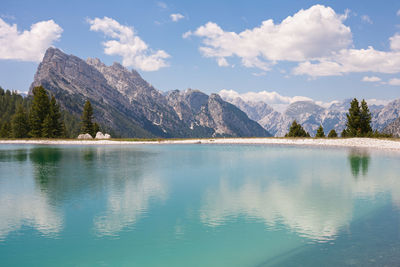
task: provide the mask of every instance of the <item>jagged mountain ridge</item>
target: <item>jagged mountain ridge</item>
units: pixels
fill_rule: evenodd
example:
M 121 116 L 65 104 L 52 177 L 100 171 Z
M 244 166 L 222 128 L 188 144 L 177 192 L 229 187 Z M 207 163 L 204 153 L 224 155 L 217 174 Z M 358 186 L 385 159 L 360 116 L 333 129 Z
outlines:
M 241 132 L 242 136 L 251 136 L 255 134 L 259 136 L 263 134 L 259 128 L 260 126 L 254 120 L 247 121 L 247 114 L 235 106 L 225 101 L 217 94 L 212 94 L 209 96 L 198 90 L 187 89 L 189 90 L 183 91 L 175 90 L 167 93 L 167 97 L 168 101 L 177 113 L 180 118 L 193 129 L 203 125 L 209 128 L 214 129 L 216 134 L 221 135 L 227 134 L 232 135 L 239 131 Z M 229 111 L 224 113 L 223 110 Z
M 231 98 L 224 95 L 224 100 L 236 105 L 247 113 L 249 117 L 254 119 L 274 136 L 283 136 L 287 133 L 292 122 L 296 119 L 313 137 L 319 125 L 322 125 L 326 134 L 332 129 L 336 130 L 339 135 L 346 126 L 346 114 L 350 106 L 351 99 L 347 99 L 341 102 L 337 102 L 332 104 L 327 108 L 318 105 L 312 101 L 297 101 L 290 104 L 283 113 L 276 111 L 267 104 L 261 101 L 246 101 L 239 97 Z M 389 102 L 387 105 L 369 105 L 372 117 L 372 128 L 381 131 L 389 124 L 399 118 L 400 114 L 400 99 Z M 261 112 L 257 113 L 259 106 L 264 106 Z
M 400 137 L 400 116 L 399 118 L 387 125 L 383 130 L 384 133 L 390 134 L 394 136 L 395 137 Z
M 66 54 L 55 48 L 49 48 L 46 52 L 43 60 L 39 65 L 30 89 L 30 94 L 33 87 L 41 85 L 53 94 L 64 109 L 78 116 L 81 114 L 83 105 L 86 100 L 90 100 L 94 109 L 94 116 L 97 121 L 115 132 L 121 137 L 201 137 L 224 136 L 240 137 L 245 136 L 269 136 L 269 133 L 258 124 L 247 117 L 247 115 L 236 107 L 226 102 L 216 95 L 209 96 L 204 93 L 202 97 L 207 101 L 201 102 L 201 106 L 189 105 L 190 112 L 187 118 L 180 117 L 175 107 L 188 105 L 187 103 L 179 103 L 182 98 L 174 99 L 172 95 L 164 95 L 148 83 L 134 70 L 130 71 L 117 63 L 107 66 L 97 59 L 89 59 L 85 61 L 75 56 Z M 238 127 L 234 126 L 229 119 L 234 118 L 238 121 Z

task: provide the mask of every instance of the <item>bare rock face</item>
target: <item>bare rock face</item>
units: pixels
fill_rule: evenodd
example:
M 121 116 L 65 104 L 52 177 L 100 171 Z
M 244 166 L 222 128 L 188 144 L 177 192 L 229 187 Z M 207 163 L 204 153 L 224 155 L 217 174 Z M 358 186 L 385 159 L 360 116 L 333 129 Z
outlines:
M 235 106 L 225 101 L 217 94 L 212 94 L 209 96 L 197 90 L 189 89 L 181 92 L 176 90 L 168 93 L 167 97 L 168 101 L 182 120 L 189 124 L 192 129 L 200 128 L 204 131 L 208 131 L 213 136 L 251 137 L 253 136 L 264 137 L 271 135 L 257 123 L 254 121 L 249 119 L 245 113 Z
M 395 137 L 400 137 L 400 117 L 385 127 L 383 131 L 385 133 L 393 135 Z
M 85 134 L 80 134 L 77 138 L 77 139 L 86 140 L 90 140 L 94 138 L 88 133 Z
M 373 128 L 375 129 L 382 130 L 391 123 L 393 122 L 400 117 L 400 99 L 399 99 L 392 101 L 386 105 L 378 112 L 373 113 L 372 124 Z
M 343 101 L 334 103 L 327 107 L 322 107 L 311 101 L 299 101 L 291 103 L 283 112 L 276 111 L 263 102 L 246 101 L 238 97 L 232 98 L 228 96 L 224 96 L 224 100 L 237 106 L 243 110 L 252 119 L 256 121 L 268 131 L 275 136 L 284 136 L 288 131 L 291 124 L 294 120 L 301 124 L 310 135 L 314 136 L 319 125 L 323 126 L 325 133 L 328 133 L 331 129 L 335 129 L 339 133 L 345 128 L 347 119 L 346 115 L 350 106 L 351 99 L 347 99 Z M 400 116 L 400 99 L 391 102 L 386 105 L 369 105 L 372 118 L 371 124 L 373 129 L 381 131 L 388 125 Z
M 94 110 L 94 117 L 107 131 L 111 130 L 121 137 L 209 137 L 218 135 L 229 136 L 269 136 L 268 132 L 237 109 L 216 96 L 209 96 L 201 92 L 192 90 L 188 93 L 173 92 L 166 96 L 147 82 L 134 70 L 130 71 L 117 63 L 107 66 L 98 59 L 89 59 L 85 61 L 75 56 L 66 54 L 55 48 L 49 48 L 38 68 L 30 89 L 30 94 L 34 86 L 41 85 L 56 97 L 62 108 L 79 117 L 86 100 L 90 100 Z M 237 126 L 232 125 L 227 118 L 235 118 Z

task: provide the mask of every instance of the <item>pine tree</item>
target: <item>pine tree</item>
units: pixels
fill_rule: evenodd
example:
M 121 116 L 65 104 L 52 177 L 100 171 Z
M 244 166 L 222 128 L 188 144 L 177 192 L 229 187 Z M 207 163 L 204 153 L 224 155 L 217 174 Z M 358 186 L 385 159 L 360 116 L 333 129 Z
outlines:
M 63 130 L 63 124 L 61 120 L 61 115 L 59 105 L 58 105 L 54 96 L 52 96 L 50 102 L 50 107 L 49 111 L 50 117 L 50 130 L 51 134 L 50 138 L 58 138 L 63 136 L 64 135 Z
M 97 133 L 98 132 L 100 131 L 100 127 L 99 127 L 98 123 L 94 122 L 93 125 L 93 132 L 94 134 L 93 136 L 94 138 Z
M 69 133 L 65 124 L 63 120 L 61 123 L 62 131 L 62 135 L 59 137 L 67 138 L 69 137 Z
M 335 130 L 333 128 L 328 134 L 328 138 L 336 138 L 338 136 Z
M 287 137 L 310 137 L 309 133 L 306 132 L 300 124 L 298 124 L 296 120 L 294 120 L 289 130 L 289 132 L 284 136 Z
M 15 138 L 24 138 L 28 137 L 29 129 L 29 124 L 28 117 L 22 104 L 20 104 L 17 109 L 16 113 L 13 115 L 12 120 L 11 128 L 12 132 L 12 136 Z
M 89 100 L 87 100 L 84 106 L 84 107 L 81 119 L 82 121 L 81 133 L 86 134 L 84 133 L 89 133 L 92 137 L 96 134 L 93 134 L 93 130 L 94 130 L 92 119 L 93 119 L 93 110 L 91 104 Z
M 51 114 L 48 114 L 44 120 L 42 124 L 42 132 L 41 137 L 47 138 L 51 138 L 55 137 L 53 135 L 52 123 L 52 119 Z
M 344 138 L 344 137 L 348 137 L 346 129 L 343 129 L 341 133 L 341 137 Z
M 33 88 L 33 100 L 31 108 L 29 117 L 30 127 L 30 135 L 37 138 L 42 136 L 42 129 L 43 123 L 49 113 L 50 109 L 50 104 L 48 96 L 46 90 L 41 86 Z
M 354 98 L 351 103 L 348 114 L 346 114 L 347 118 L 346 129 L 346 136 L 349 137 L 354 137 L 359 136 L 362 134 L 361 127 L 361 111 L 360 109 L 358 99 Z
M 8 122 L 5 122 L 2 126 L 0 130 L 0 138 L 10 138 L 12 137 L 11 132 L 11 126 L 10 122 L 6 121 Z
M 361 103 L 361 130 L 362 136 L 365 136 L 372 135 L 371 118 L 372 117 L 368 107 L 367 102 L 363 99 Z
M 317 130 L 316 135 L 315 137 L 318 138 L 324 138 L 325 136 L 325 134 L 322 126 L 321 124 Z

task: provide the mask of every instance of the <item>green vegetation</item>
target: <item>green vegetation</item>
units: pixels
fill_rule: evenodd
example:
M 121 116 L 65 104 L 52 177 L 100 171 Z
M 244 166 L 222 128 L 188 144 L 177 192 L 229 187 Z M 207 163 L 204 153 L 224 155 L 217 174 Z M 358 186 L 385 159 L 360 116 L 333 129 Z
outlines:
M 59 106 L 54 96 L 50 98 L 44 87 L 36 87 L 32 90 L 33 96 L 29 96 L 24 98 L 15 91 L 5 90 L 0 87 L 0 138 L 63 138 L 74 137 L 79 131 L 79 120 L 75 117 L 67 112 L 61 111 Z
M 294 120 L 289 130 L 289 132 L 284 136 L 287 137 L 310 137 L 310 134 L 304 130 L 304 128 L 299 124 L 298 124 L 296 120 Z
M 337 133 L 336 132 L 333 128 L 328 134 L 328 138 L 334 138 L 338 137 Z
M 321 124 L 317 130 L 315 137 L 318 138 L 324 138 L 325 136 L 324 130 Z
M 27 138 L 30 130 L 29 122 L 27 114 L 22 104 L 20 104 L 17 109 L 16 113 L 12 116 L 11 129 L 12 137 L 17 138 Z
M 87 100 L 84 106 L 83 111 L 81 118 L 81 133 L 84 134 L 88 133 L 93 137 L 95 137 L 96 133 L 101 130 L 100 129 L 99 125 L 95 122 L 93 124 L 93 109 L 89 100 Z
M 361 106 L 356 98 L 354 98 L 351 103 L 347 117 L 346 129 L 342 133 L 342 137 L 364 137 L 372 135 L 372 129 L 370 124 L 371 122 L 371 114 L 369 110 L 368 106 L 365 100 L 362 99 Z
M 50 101 L 46 90 L 41 86 L 33 88 L 33 99 L 29 115 L 30 136 L 36 138 L 57 138 L 64 137 L 65 135 L 63 130 L 64 128 L 61 118 L 59 107 L 56 101 L 54 96 L 52 96 Z
M 371 125 L 371 114 L 368 107 L 367 102 L 363 99 L 360 104 L 356 98 L 354 98 L 351 103 L 347 116 L 347 120 L 346 127 L 341 133 L 341 137 L 372 137 L 376 138 L 381 137 L 392 137 L 388 134 L 381 133 L 377 130 L 373 131 Z

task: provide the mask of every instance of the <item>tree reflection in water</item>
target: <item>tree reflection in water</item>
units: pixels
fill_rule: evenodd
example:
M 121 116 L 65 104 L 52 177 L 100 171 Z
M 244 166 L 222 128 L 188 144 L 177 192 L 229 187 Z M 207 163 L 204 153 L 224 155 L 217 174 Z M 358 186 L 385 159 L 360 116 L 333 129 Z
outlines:
M 31 150 L 30 159 L 33 163 L 34 168 L 35 172 L 34 171 L 36 181 L 38 182 L 42 190 L 47 190 L 47 188 L 49 181 L 52 177 L 57 177 L 59 167 L 58 165 L 62 157 L 62 152 L 60 148 L 50 147 L 36 147 Z
M 370 161 L 370 155 L 368 151 L 369 150 L 361 149 L 352 149 L 350 152 L 348 157 L 351 169 L 352 174 L 356 179 L 360 175 L 360 171 L 363 176 L 366 176 L 368 172 L 368 169 Z

